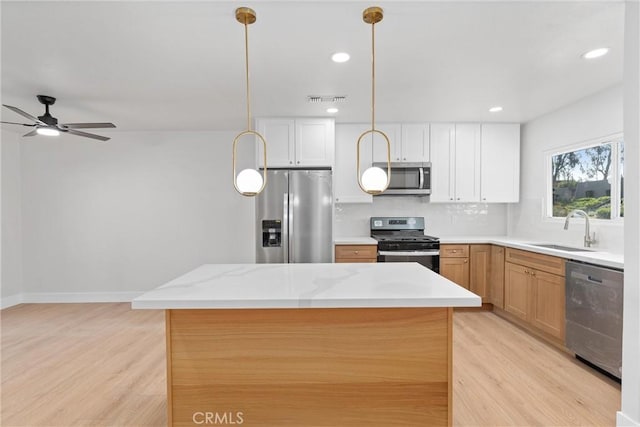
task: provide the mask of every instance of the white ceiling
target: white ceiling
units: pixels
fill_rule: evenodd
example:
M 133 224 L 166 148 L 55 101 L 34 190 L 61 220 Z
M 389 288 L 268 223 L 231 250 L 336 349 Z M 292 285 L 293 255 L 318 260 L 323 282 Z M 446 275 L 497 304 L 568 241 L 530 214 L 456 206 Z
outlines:
M 370 74 L 371 27 L 361 20 L 362 9 L 374 4 L 384 7 L 385 18 L 376 28 L 377 86 L 377 121 L 509 121 L 524 122 L 622 81 L 624 3 L 619 1 L 583 2 L 474 2 L 390 1 L 374 3 L 359 1 L 163 2 L 62 2 L 2 1 L 2 102 L 39 116 L 43 109 L 34 96 L 41 93 L 59 98 L 51 113 L 63 122 L 112 121 L 122 130 L 240 130 L 245 126 L 244 43 L 243 27 L 233 17 L 237 6 L 254 7 L 259 21 L 249 27 L 250 59 L 253 112 L 255 116 L 326 116 L 326 104 L 307 104 L 306 95 L 348 95 L 335 119 L 340 123 L 370 120 Z M 581 53 L 599 46 L 611 47 L 610 55 L 591 61 L 580 59 Z M 332 63 L 329 56 L 336 51 L 348 51 L 353 58 L 345 64 Z M 22 121 L 22 117 L 2 108 L 2 120 Z M 487 111 L 492 105 L 503 105 L 504 112 L 494 115 Z

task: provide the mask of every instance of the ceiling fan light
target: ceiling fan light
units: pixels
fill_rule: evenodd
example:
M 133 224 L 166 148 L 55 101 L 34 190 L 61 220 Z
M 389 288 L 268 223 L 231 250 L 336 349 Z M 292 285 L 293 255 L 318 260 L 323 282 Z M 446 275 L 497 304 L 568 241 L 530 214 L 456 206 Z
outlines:
M 39 135 L 52 136 L 57 136 L 60 134 L 59 130 L 51 127 L 40 127 L 36 129 L 36 131 Z

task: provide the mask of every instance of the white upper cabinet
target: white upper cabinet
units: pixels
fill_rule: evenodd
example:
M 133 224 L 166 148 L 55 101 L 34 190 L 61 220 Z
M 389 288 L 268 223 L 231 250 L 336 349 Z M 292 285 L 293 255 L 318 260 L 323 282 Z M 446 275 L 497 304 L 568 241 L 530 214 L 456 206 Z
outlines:
M 520 150 L 520 124 L 483 124 L 481 140 L 481 202 L 515 203 L 519 201 Z
M 291 119 L 259 119 L 257 122 L 257 130 L 265 139 L 267 143 L 267 167 L 284 167 L 293 166 L 295 148 L 294 144 L 295 138 L 295 120 Z M 257 145 L 258 153 L 258 165 L 262 167 L 262 144 L 258 141 Z
M 480 142 L 481 128 L 480 124 L 475 123 L 473 124 L 455 124 L 455 198 L 456 202 L 476 202 L 480 200 Z
M 474 202 L 479 201 L 480 175 L 480 124 L 437 124 L 431 124 L 430 131 L 430 158 L 432 165 L 431 175 L 432 183 L 432 192 L 430 202 Z
M 386 133 L 389 138 L 391 147 L 391 162 L 425 162 L 429 161 L 429 124 L 424 123 L 418 124 L 402 124 L 384 123 L 376 126 L 376 129 L 380 130 Z M 387 161 L 386 152 L 386 145 L 384 139 L 381 135 L 376 134 L 374 139 L 373 158 L 375 163 Z
M 336 203 L 372 203 L 372 196 L 362 191 L 357 183 L 356 162 L 356 149 L 358 137 L 371 126 L 364 124 L 336 124 L 335 129 L 336 155 L 335 156 L 335 168 L 333 176 L 333 183 L 334 199 Z M 363 171 L 371 165 L 371 148 L 370 143 L 362 142 L 362 163 L 361 167 Z M 366 154 L 368 148 L 368 157 Z
M 408 162 L 426 162 L 430 161 L 430 129 L 429 124 L 402 124 L 401 129 L 401 149 L 397 157 L 397 161 Z
M 401 125 L 392 123 L 384 123 L 382 124 L 376 124 L 376 130 L 379 130 L 385 133 L 389 139 L 391 149 L 390 153 L 392 162 L 398 161 L 400 154 Z M 380 134 L 374 133 L 373 142 L 374 140 L 373 149 L 373 161 L 376 163 L 383 162 L 387 163 L 387 147 L 386 142 Z M 369 140 L 371 140 L 370 134 L 364 137 Z M 363 147 L 362 154 L 364 156 L 365 151 Z M 369 125 L 367 129 L 371 129 Z
M 267 141 L 267 167 L 332 167 L 334 162 L 334 120 L 330 118 L 316 118 L 282 119 L 266 118 L 257 120 L 257 129 Z M 257 158 L 258 165 L 262 165 L 260 144 L 258 144 Z
M 334 119 L 316 118 L 303 118 L 295 120 L 295 166 L 333 166 L 334 162 L 334 145 L 335 138 L 334 123 Z
M 430 202 L 453 202 L 455 196 L 453 171 L 455 170 L 454 162 L 455 154 L 455 124 L 448 124 L 432 123 L 430 127 L 430 134 L 431 178 L 432 191 L 430 198 Z

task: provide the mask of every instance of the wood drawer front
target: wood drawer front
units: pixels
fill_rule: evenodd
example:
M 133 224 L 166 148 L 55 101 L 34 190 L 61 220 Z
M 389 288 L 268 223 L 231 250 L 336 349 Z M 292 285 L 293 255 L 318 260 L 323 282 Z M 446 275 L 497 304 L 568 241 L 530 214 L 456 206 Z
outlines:
M 506 252 L 505 261 L 512 263 L 530 267 L 543 271 L 561 276 L 565 276 L 565 259 L 563 258 L 510 248 L 506 248 Z
M 351 260 L 356 259 L 377 259 L 377 245 L 335 245 L 335 254 L 336 262 L 346 262 L 340 260 L 349 259 Z M 352 261 L 345 261 L 348 262 L 354 262 Z
M 446 244 L 448 245 L 441 245 L 440 250 L 440 258 L 465 258 L 469 257 L 469 245 L 452 245 Z

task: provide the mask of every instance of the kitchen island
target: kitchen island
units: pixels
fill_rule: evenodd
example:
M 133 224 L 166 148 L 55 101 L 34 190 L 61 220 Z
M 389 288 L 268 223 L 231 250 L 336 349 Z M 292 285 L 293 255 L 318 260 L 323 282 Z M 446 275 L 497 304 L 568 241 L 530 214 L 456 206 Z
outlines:
M 162 309 L 166 311 L 168 424 L 172 426 L 239 424 L 250 426 L 399 426 L 452 425 L 452 307 L 481 306 L 479 297 L 416 263 L 382 263 L 378 264 L 254 264 L 204 265 L 135 299 L 131 305 L 136 309 Z

